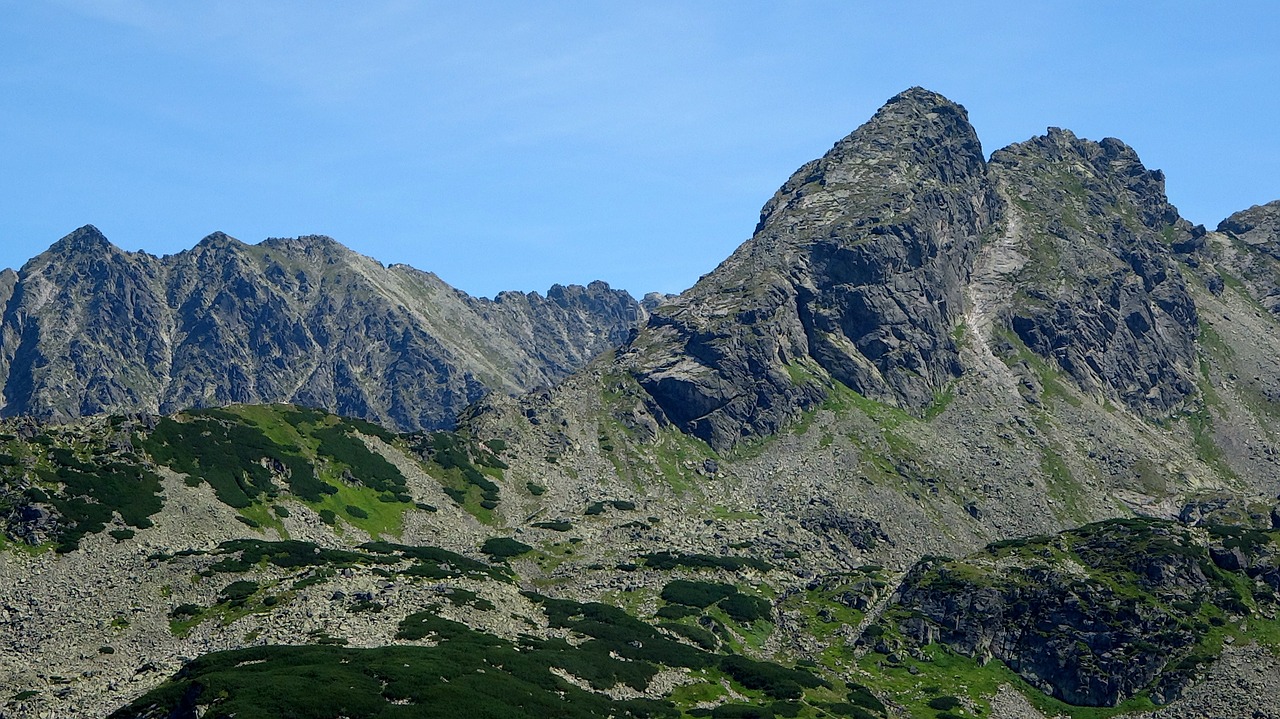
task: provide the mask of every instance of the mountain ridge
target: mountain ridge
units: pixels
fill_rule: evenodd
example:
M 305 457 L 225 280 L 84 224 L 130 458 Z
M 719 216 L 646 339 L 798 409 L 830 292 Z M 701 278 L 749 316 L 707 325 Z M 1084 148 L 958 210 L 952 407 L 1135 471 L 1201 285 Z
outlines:
M 551 382 L 622 339 L 646 311 L 631 296 L 599 282 L 581 288 L 555 286 L 546 294 L 505 292 L 493 300 L 472 298 L 431 275 L 403 265 L 388 268 L 323 236 L 270 240 L 251 246 L 217 231 L 189 250 L 163 257 L 121 251 L 90 225 L 71 233 L 0 281 L 4 310 L 0 338 L 0 386 L 5 387 L 1 413 L 61 418 L 115 411 L 167 411 L 219 403 L 287 400 L 334 409 L 403 429 L 449 426 L 460 409 L 489 391 L 516 392 Z

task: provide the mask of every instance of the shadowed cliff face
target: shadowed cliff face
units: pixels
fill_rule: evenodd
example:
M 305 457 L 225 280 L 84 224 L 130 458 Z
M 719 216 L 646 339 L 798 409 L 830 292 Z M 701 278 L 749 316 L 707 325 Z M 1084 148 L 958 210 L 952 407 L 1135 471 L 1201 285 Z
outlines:
M 3 413 L 62 419 L 108 411 L 173 411 L 188 407 L 284 401 L 325 408 L 406 430 L 450 426 L 461 409 L 490 391 L 517 392 L 555 381 L 623 340 L 645 312 L 629 295 L 598 282 L 586 287 L 553 287 L 547 296 L 508 292 L 493 300 L 471 298 L 429 274 L 404 266 L 385 267 L 324 237 L 272 240 L 253 247 L 216 232 L 188 251 L 164 258 L 119 251 L 94 228 L 86 226 L 65 238 L 17 272 L 0 277 L 3 322 L 0 332 L 0 375 L 4 388 Z
M 748 436 L 770 433 L 825 396 L 820 377 L 832 377 L 867 396 L 917 409 L 929 405 L 937 391 L 962 370 L 950 331 L 963 309 L 961 293 L 982 235 L 994 220 L 1000 204 L 987 179 L 982 150 L 963 108 L 931 92 L 914 88 L 894 98 L 866 124 L 837 144 L 827 155 L 800 168 L 764 207 L 755 235 L 724 263 L 676 301 L 657 310 L 643 333 L 628 347 L 627 363 L 669 421 L 723 449 Z

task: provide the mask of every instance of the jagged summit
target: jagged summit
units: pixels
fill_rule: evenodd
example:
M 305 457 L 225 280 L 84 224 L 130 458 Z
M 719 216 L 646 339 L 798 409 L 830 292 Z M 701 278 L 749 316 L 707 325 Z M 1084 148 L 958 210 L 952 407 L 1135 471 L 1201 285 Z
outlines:
M 313 234 L 289 238 L 268 238 L 261 243 L 262 247 L 317 256 L 334 256 L 358 254 L 333 238 L 326 235 Z
M 1015 280 L 1022 298 L 1008 307 L 1009 326 L 1026 346 L 1072 376 L 1086 391 L 1120 401 L 1148 417 L 1160 417 L 1174 410 L 1195 393 L 1197 312 L 1172 249 L 1190 236 L 1191 228 L 1165 196 L 1163 172 L 1147 169 L 1131 147 L 1111 137 L 1098 142 L 1078 138 L 1071 132 L 1051 127 L 1047 134 L 994 152 L 990 164 L 995 182 L 1010 203 L 1005 212 L 1009 222 L 1021 228 L 1027 261 Z
M 828 202 L 846 199 L 850 187 L 864 186 L 870 189 L 877 184 L 887 187 L 921 181 L 917 173 L 926 173 L 934 179 L 943 182 L 982 172 L 985 164 L 980 143 L 963 107 L 936 93 L 920 88 L 913 88 L 894 97 L 866 123 L 838 142 L 823 157 L 807 163 L 794 173 L 762 210 L 756 234 L 764 230 L 773 216 L 784 208 L 795 207 L 800 200 L 825 187 L 837 192 Z M 858 203 L 845 203 L 839 215 L 856 216 L 869 208 Z
M 75 230 L 52 244 L 44 254 L 49 255 L 64 255 L 74 253 L 99 253 L 107 251 L 114 247 L 97 227 L 91 224 L 87 224 Z
M 670 421 L 723 449 L 745 437 L 772 432 L 825 395 L 822 381 L 795 382 L 796 373 L 833 378 L 866 395 L 910 407 L 923 407 L 961 368 L 949 332 L 963 308 L 961 290 L 983 234 L 993 221 L 1000 203 L 987 179 L 982 148 L 963 108 L 937 94 L 916 87 L 893 98 L 871 120 L 837 143 L 827 154 L 799 169 L 764 207 L 754 236 L 725 262 L 676 301 L 656 311 L 647 329 L 631 344 L 630 360 L 635 374 Z
M 402 265 L 389 269 L 325 236 L 267 240 L 254 247 L 221 232 L 211 233 L 190 250 L 161 258 L 116 250 L 96 228 L 89 225 L 65 237 L 14 275 L 0 276 L 0 416 L 27 415 L 61 420 L 108 412 L 164 412 L 199 406 L 281 401 L 326 408 L 408 430 L 451 426 L 459 410 L 491 391 L 513 393 L 553 382 L 624 339 L 645 313 L 633 297 L 602 285 L 561 290 L 553 302 L 518 292 L 502 304 L 470 297 L 430 275 Z
M 1195 395 L 1197 314 L 1173 253 L 1192 239 L 1192 228 L 1166 199 L 1163 172 L 1147 169 L 1131 147 L 1112 137 L 1096 143 L 1059 128 L 994 152 L 989 164 L 963 107 L 928 89 L 912 88 L 890 99 L 869 121 L 794 173 L 763 208 L 756 231 L 732 256 L 677 299 L 658 309 L 621 358 L 652 399 L 658 416 L 724 450 L 745 438 L 773 433 L 825 397 L 833 380 L 884 403 L 921 413 L 967 371 L 958 338 L 976 321 L 985 344 L 1004 331 L 1077 381 L 1086 392 L 1121 402 L 1151 418 L 1173 412 Z M 983 266 L 979 286 L 971 286 L 983 252 L 1001 267 Z M 990 271 L 1007 287 L 991 297 Z
M 246 244 L 222 231 L 214 231 L 203 238 L 194 246 L 193 250 L 210 249 L 215 249 L 229 247 L 242 247 Z
M 1280 259 L 1280 199 L 1261 205 L 1256 205 L 1248 209 L 1233 214 L 1219 223 L 1217 230 L 1231 235 L 1252 246 L 1261 248 L 1270 255 Z

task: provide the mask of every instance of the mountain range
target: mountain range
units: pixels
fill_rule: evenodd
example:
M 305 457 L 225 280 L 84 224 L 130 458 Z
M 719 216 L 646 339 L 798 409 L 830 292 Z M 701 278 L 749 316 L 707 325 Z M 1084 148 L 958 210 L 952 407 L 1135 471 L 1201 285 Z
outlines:
M 1280 436 L 1280 201 L 1238 212 L 1212 230 L 1186 222 L 1164 195 L 1164 178 L 1119 139 L 1085 140 L 1061 128 L 986 155 L 962 105 L 913 87 L 789 178 L 764 206 L 752 237 L 684 294 L 637 300 L 602 283 L 475 300 L 414 268 L 382 265 L 319 236 L 246 245 L 220 234 L 170 258 L 122 252 L 86 226 L 0 281 L 3 415 L 0 431 L 0 507 L 6 517 L 0 587 L 0 685 L 15 688 L 0 716 L 335 716 L 1086 717 L 1280 717 Z
M 402 265 L 386 267 L 325 237 L 269 240 L 252 246 L 216 232 L 190 250 L 166 257 L 119 251 L 95 227 L 85 226 L 65 237 L 17 271 L 0 273 L 0 382 L 4 388 L 0 414 L 57 420 L 114 412 L 163 412 L 233 403 L 297 402 L 375 421 L 402 430 L 450 427 L 460 410 L 490 391 L 515 393 L 560 380 L 594 355 L 621 342 L 646 313 L 636 300 L 603 284 L 552 287 L 547 294 L 504 292 L 492 300 L 472 298 L 430 274 Z

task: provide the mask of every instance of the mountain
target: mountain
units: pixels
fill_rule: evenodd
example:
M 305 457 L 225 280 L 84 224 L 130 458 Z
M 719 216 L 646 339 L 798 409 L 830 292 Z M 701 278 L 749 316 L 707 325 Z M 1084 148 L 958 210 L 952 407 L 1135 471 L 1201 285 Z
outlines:
M 773 433 L 825 397 L 819 384 L 794 382 L 796 372 L 818 371 L 869 397 L 917 408 L 928 405 L 937 391 L 960 372 L 958 350 L 948 334 L 964 309 L 959 287 L 970 271 L 982 237 L 994 220 L 999 201 L 986 179 L 986 166 L 978 139 L 960 107 L 926 91 L 912 90 L 891 100 L 871 121 L 836 145 L 827 155 L 800 168 L 765 206 L 754 236 L 690 291 L 656 311 L 645 332 L 628 346 L 632 371 L 667 420 L 722 450 L 747 437 Z
M 1276 204 L 1237 213 L 1213 231 L 1187 223 L 1165 197 L 1162 177 L 1119 140 L 1090 141 L 1058 128 L 986 156 L 961 105 L 914 87 L 791 177 L 765 206 L 751 239 L 681 296 L 649 296 L 615 344 L 558 381 L 519 395 L 493 391 L 458 413 L 454 430 L 401 432 L 295 405 L 253 405 L 48 422 L 21 416 L 0 422 L 0 513 L 6 518 L 0 593 L 0 685 L 14 688 L 4 712 L 121 717 L 322 716 L 934 717 L 1274 717 L 1280 702 L 1280 437 L 1280 341 L 1276 313 Z M 253 340 L 272 303 L 357 294 L 349 265 L 304 276 L 336 290 L 274 294 L 301 260 L 282 261 L 288 241 L 236 247 L 266 280 L 260 301 L 240 305 L 198 292 L 204 278 L 247 273 L 223 256 L 181 274 L 173 260 L 117 253 L 144 269 L 112 276 L 113 296 L 145 298 L 160 276 L 173 296 L 198 297 L 207 330 L 248 357 L 278 343 Z M 69 339 L 52 330 L 91 325 L 70 311 L 37 325 L 46 342 L 105 337 L 136 356 L 170 347 L 119 315 Z M 32 265 L 0 279 L 10 308 L 85 287 L 74 307 L 96 307 L 81 269 L 57 283 L 32 283 Z M 161 304 L 132 299 L 128 317 L 165 317 Z M 368 261 L 359 277 L 421 276 Z M 298 356 L 278 349 L 272 372 L 287 372 Z
M 1089 141 L 1060 129 L 997 151 L 986 161 L 962 107 L 934 93 L 915 88 L 898 96 L 823 157 L 802 167 L 765 206 L 754 236 L 689 291 L 654 308 L 646 324 L 623 346 L 547 392 L 486 400 L 465 415 L 469 428 L 515 447 L 513 468 L 576 493 L 631 492 L 636 485 L 678 507 L 695 501 L 759 516 L 755 529 L 803 541 L 832 564 L 895 563 L 927 553 L 957 554 L 1006 537 L 1050 533 L 1128 513 L 1172 517 L 1189 498 L 1222 493 L 1269 499 L 1280 493 L 1279 441 L 1274 429 L 1280 365 L 1275 316 L 1258 304 L 1269 267 L 1251 244 L 1189 225 L 1166 200 L 1161 172 L 1146 169 L 1132 149 L 1117 140 Z M 688 549 L 712 539 L 689 526 Z
M 268 240 L 254 247 L 217 232 L 190 250 L 162 258 L 118 250 L 90 225 L 64 238 L 16 272 L 0 277 L 0 383 L 4 387 L 0 414 L 59 419 L 113 412 L 171 412 L 186 408 L 239 403 L 288 401 L 330 409 L 405 430 L 451 426 L 459 410 L 489 392 L 514 393 L 556 381 L 623 339 L 645 313 L 636 300 L 597 281 L 586 287 L 554 285 L 546 296 L 505 291 L 492 300 L 472 298 L 431 275 L 400 264 L 388 268 L 325 237 Z
M 1118 141 L 1087 142 L 1061 130 L 997 151 L 988 164 L 962 107 L 918 87 L 896 97 L 825 156 L 800 168 L 764 208 L 754 236 L 693 289 L 654 313 L 644 332 L 628 346 L 629 369 L 671 423 L 724 451 L 745 438 L 771 434 L 826 397 L 822 382 L 795 382 L 797 372 L 840 383 L 869 398 L 919 413 L 968 370 L 954 332 L 974 324 L 980 339 L 996 316 L 1027 347 L 1073 377 L 1084 392 L 1104 394 L 1143 413 L 1166 414 L 1194 391 L 1196 311 L 1166 245 L 1191 229 L 1163 197 L 1163 175 L 1145 170 L 1132 150 Z M 998 272 L 1002 262 L 1022 263 L 1016 276 L 975 284 L 975 271 Z

